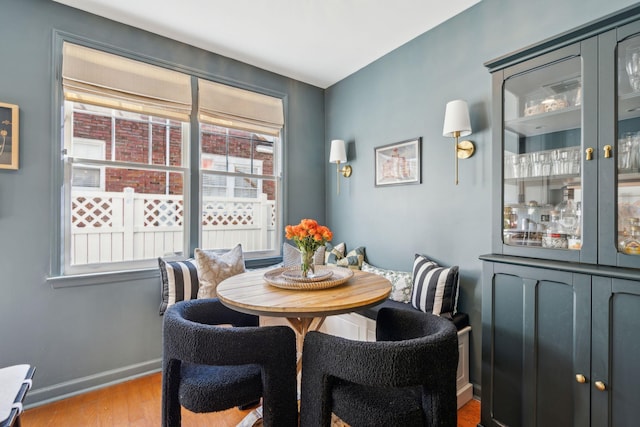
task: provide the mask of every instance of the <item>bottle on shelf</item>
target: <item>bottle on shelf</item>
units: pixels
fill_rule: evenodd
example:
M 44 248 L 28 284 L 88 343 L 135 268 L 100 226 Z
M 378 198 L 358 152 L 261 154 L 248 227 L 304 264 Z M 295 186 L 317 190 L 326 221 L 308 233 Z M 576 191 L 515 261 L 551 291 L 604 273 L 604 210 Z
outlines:
M 550 222 L 545 232 L 542 237 L 542 247 L 546 248 L 563 249 L 568 249 L 568 241 L 566 233 L 560 222 L 560 212 L 556 210 L 552 210 L 550 213 Z
M 505 229 L 510 229 L 517 228 L 517 212 L 516 214 L 511 206 L 505 206 L 503 212 L 503 222 L 504 220 L 503 227 Z
M 632 235 L 632 228 L 636 227 L 640 227 L 640 218 L 634 217 L 628 217 L 621 219 L 621 223 L 625 225 L 618 230 L 618 242 L 619 251 L 625 253 L 630 253 L 625 250 L 627 243 L 631 241 Z
M 580 250 L 582 245 L 581 234 L 581 218 L 582 214 L 581 207 L 581 202 L 577 202 L 576 205 L 575 218 L 576 216 L 576 225 L 572 231 L 572 232 L 568 237 L 568 249 L 576 250 Z
M 540 229 L 541 215 L 541 209 L 537 201 L 533 200 L 528 202 L 527 207 L 528 226 L 527 245 L 530 246 L 541 246 L 542 234 Z
M 566 234 L 580 235 L 580 224 L 577 217 L 577 208 L 574 199 L 574 189 L 565 187 L 563 194 L 563 201 L 557 205 L 556 209 L 559 213 L 559 221 Z
M 631 225 L 630 228 L 630 232 L 628 237 L 623 241 L 622 246 L 622 251 L 627 254 L 640 255 L 640 225 Z

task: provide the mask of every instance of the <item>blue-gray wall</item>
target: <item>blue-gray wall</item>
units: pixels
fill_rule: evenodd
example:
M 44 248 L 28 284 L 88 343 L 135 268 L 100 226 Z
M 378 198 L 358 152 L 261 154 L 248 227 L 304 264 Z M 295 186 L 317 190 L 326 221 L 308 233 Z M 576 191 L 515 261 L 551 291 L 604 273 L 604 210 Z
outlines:
M 52 242 L 49 233 L 59 214 L 52 211 L 52 162 L 57 148 L 52 121 L 52 37 L 54 28 L 170 62 L 185 64 L 228 79 L 286 94 L 288 103 L 285 177 L 289 183 L 285 193 L 285 220 L 291 223 L 309 215 L 325 222 L 351 247 L 365 245 L 370 263 L 388 268 L 409 270 L 414 253 L 424 253 L 442 263 L 461 265 L 461 309 L 470 314 L 473 326 L 471 375 L 474 383 L 480 383 L 480 254 L 490 252 L 490 136 L 489 132 L 490 78 L 482 63 L 625 7 L 633 2 L 618 0 L 511 1 L 487 0 L 421 36 L 325 91 L 228 59 L 45 0 L 2 0 L 0 37 L 0 101 L 20 105 L 20 170 L 0 172 L 0 366 L 28 362 L 38 367 L 35 387 L 29 396 L 31 402 L 39 402 L 158 368 L 161 351 L 158 278 L 52 290 L 46 281 Z M 373 182 L 373 147 L 422 135 L 423 184 L 375 189 Z M 474 157 L 460 162 L 460 186 L 453 185 L 453 141 L 441 136 L 445 103 L 459 97 L 469 101 L 477 151 Z M 330 139 L 341 138 L 350 142 L 349 159 L 355 170 L 351 178 L 341 181 L 341 195 L 335 195 L 335 166 L 327 163 Z
M 53 158 L 60 153 L 56 135 L 52 134 L 54 111 L 53 105 L 52 42 L 54 30 L 63 31 L 169 62 L 181 64 L 250 86 L 286 95 L 287 111 L 285 161 L 285 177 L 289 183 L 286 189 L 285 219 L 292 222 L 311 215 L 324 222 L 324 127 L 323 90 L 170 40 L 73 9 L 48 0 L 1 0 L 0 9 L 0 102 L 20 105 L 20 169 L 16 171 L 0 170 L 0 337 L 0 366 L 29 362 L 37 367 L 34 389 L 29 394 L 29 402 L 39 402 L 158 368 L 161 355 L 161 318 L 158 314 L 160 291 L 156 270 L 143 280 L 59 289 L 53 289 L 47 282 L 52 241 L 50 232 L 60 215 L 52 209 L 53 192 L 51 183 Z
M 481 265 L 477 256 L 490 252 L 490 199 L 492 188 L 490 153 L 490 76 L 482 63 L 566 31 L 631 5 L 632 1 L 570 0 L 546 0 L 532 1 L 482 0 L 479 4 L 413 40 L 326 90 L 325 97 L 325 152 L 329 151 L 330 139 L 345 139 L 349 144 L 349 162 L 354 168 L 350 179 L 341 179 L 341 195 L 335 193 L 335 165 L 326 164 L 327 188 L 327 219 L 337 239 L 346 241 L 349 248 L 365 245 L 368 261 L 377 266 L 410 271 L 414 253 L 422 253 L 446 265 L 459 265 L 461 273 L 460 310 L 469 313 L 473 329 L 471 341 L 471 380 L 476 385 L 480 383 L 481 303 Z M 422 185 L 375 188 L 374 183 L 374 147 L 404 140 L 422 136 Z M 477 151 L 471 159 L 460 161 L 460 185 L 454 186 L 453 140 L 442 136 L 445 104 L 459 97 L 469 102 L 473 134 L 466 138 L 475 142 Z

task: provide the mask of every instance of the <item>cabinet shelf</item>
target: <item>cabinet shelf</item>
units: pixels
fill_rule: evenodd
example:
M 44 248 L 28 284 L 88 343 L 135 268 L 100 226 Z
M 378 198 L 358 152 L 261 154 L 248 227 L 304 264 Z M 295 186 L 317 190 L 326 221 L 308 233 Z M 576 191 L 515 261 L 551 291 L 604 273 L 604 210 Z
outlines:
M 637 168 L 627 171 L 623 171 L 619 172 L 618 178 L 618 182 L 628 184 L 626 185 L 632 184 L 630 185 L 636 184 L 636 185 L 640 184 L 640 170 Z
M 533 136 L 578 128 L 581 126 L 581 106 L 574 106 L 555 111 L 529 116 L 519 118 L 513 120 L 505 121 L 505 129 L 526 137 Z M 638 107 L 640 107 L 640 99 L 637 100 Z M 637 114 L 640 116 L 640 110 Z
M 567 185 L 569 184 L 573 187 L 579 187 L 581 183 L 580 176 L 579 174 L 569 174 L 565 175 L 554 175 L 533 177 L 519 178 L 504 178 L 504 184 L 530 183 L 534 183 L 545 182 L 550 185 L 556 184 L 563 185 Z M 640 173 L 636 173 L 637 180 L 640 180 Z M 632 180 L 631 178 L 628 180 Z
M 640 117 L 640 92 L 632 92 L 625 94 L 621 95 L 618 100 L 619 104 L 618 116 L 620 120 L 624 120 L 629 119 L 636 118 Z

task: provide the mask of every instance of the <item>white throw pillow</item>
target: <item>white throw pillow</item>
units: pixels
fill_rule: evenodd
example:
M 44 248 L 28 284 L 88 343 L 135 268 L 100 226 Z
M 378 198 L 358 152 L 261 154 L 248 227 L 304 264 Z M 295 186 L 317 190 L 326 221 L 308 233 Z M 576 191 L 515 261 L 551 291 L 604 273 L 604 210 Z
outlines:
M 363 261 L 362 267 L 362 271 L 370 272 L 384 277 L 391 282 L 392 289 L 388 299 L 404 303 L 410 303 L 411 301 L 413 280 L 411 272 L 399 271 L 384 269 L 374 266 Z
M 220 282 L 229 277 L 245 272 L 245 267 L 241 245 L 239 244 L 228 252 L 221 253 L 218 251 L 202 250 L 197 247 L 194 252 L 198 273 L 200 283 L 197 297 L 198 299 L 209 298 L 214 298 L 217 296 L 216 289 Z

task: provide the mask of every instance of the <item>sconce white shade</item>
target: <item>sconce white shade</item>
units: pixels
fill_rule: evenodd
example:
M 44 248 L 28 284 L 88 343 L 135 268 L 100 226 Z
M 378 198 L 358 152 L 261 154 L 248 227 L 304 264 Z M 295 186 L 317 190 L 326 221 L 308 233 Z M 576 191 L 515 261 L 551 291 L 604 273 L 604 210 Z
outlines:
M 330 157 L 329 160 L 332 163 L 343 163 L 347 161 L 345 142 L 346 141 L 337 139 L 331 141 Z
M 454 100 L 447 103 L 445 112 L 445 116 L 443 130 L 443 137 L 455 137 L 455 132 L 459 132 L 459 136 L 465 136 L 470 135 L 472 131 L 471 126 L 467 102 L 462 100 Z

